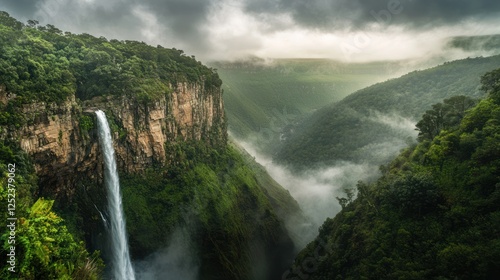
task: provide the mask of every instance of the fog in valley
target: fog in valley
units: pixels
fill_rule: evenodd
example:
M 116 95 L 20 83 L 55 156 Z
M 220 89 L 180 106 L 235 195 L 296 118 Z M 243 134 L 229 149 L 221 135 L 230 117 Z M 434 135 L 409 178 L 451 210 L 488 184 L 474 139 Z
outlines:
M 256 161 L 265 167 L 269 174 L 295 198 L 306 216 L 307 222 L 290 217 L 287 226 L 299 248 L 303 247 L 316 236 L 318 227 L 328 218 L 333 217 L 342 209 L 336 197 L 346 197 L 345 189 L 355 189 L 358 181 L 370 182 L 380 176 L 379 167 L 381 163 L 386 163 L 410 143 L 408 139 L 416 139 L 415 122 L 394 113 L 387 115 L 377 112 L 371 112 L 370 117 L 364 119 L 364 121 L 380 123 L 388 126 L 401 133 L 389 141 L 381 143 L 374 143 L 361 149 L 366 151 L 366 159 L 358 162 L 339 161 L 332 165 L 312 170 L 308 169 L 302 172 L 293 172 L 286 167 L 273 162 L 272 157 L 259 151 L 259 141 L 251 142 L 235 139 L 246 151 L 254 157 Z M 263 139 L 265 138 L 253 137 L 253 139 Z M 376 158 L 378 163 L 373 163 Z

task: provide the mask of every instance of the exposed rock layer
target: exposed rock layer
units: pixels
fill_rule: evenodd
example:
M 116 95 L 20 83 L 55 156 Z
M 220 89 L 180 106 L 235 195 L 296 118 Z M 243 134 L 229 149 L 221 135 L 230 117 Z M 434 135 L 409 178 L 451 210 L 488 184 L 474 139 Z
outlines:
M 73 98 L 59 105 L 54 104 L 36 103 L 24 106 L 23 111 L 27 124 L 20 128 L 11 128 L 4 132 L 8 138 L 18 140 L 22 149 L 33 158 L 36 170 L 41 182 L 40 187 L 43 194 L 71 197 L 74 191 L 75 174 L 81 174 L 91 179 L 102 176 L 102 167 L 95 129 L 84 130 L 81 125 L 83 116 L 89 116 L 95 121 L 94 111 L 98 109 L 105 111 L 112 127 L 116 154 L 119 170 L 127 172 L 139 172 L 150 166 L 168 164 L 168 158 L 165 149 L 165 143 L 176 141 L 204 141 L 215 147 L 225 145 L 227 138 L 222 97 L 219 88 L 207 89 L 201 84 L 179 83 L 171 93 L 148 104 L 144 104 L 128 97 L 102 97 L 82 102 L 78 101 Z

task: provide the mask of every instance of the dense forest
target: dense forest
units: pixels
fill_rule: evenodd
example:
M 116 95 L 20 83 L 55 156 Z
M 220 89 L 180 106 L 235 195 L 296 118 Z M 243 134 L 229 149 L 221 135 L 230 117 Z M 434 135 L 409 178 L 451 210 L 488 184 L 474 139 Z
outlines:
M 425 70 L 411 72 L 399 78 L 376 84 L 356 92 L 348 96 L 341 101 L 323 108 L 293 128 L 293 133 L 289 133 L 281 148 L 274 157 L 277 162 L 289 165 L 296 169 L 304 169 L 330 165 L 341 160 L 382 164 L 394 157 L 399 151 L 413 141 L 414 135 L 414 125 L 430 106 L 438 101 L 459 95 L 466 96 L 475 99 L 483 97 L 484 93 L 480 89 L 480 76 L 487 72 L 497 68 L 500 63 L 500 56 L 471 58 L 445 63 L 439 66 Z
M 434 138 L 422 129 L 437 119 L 432 117 L 443 104 L 437 104 L 427 111 L 420 122 L 418 143 L 406 149 L 388 165 L 382 168 L 383 174 L 378 181 L 368 184 L 360 181 L 356 187 L 347 191 L 347 196 L 338 199 L 343 209 L 335 218 L 329 219 L 320 227 L 318 237 L 301 252 L 292 267 L 286 274 L 287 279 L 496 279 L 500 273 L 500 212 L 498 206 L 500 202 L 500 69 L 488 73 L 481 78 L 482 88 L 488 95 L 457 120 L 456 115 L 449 114 L 442 118 L 448 125 L 440 128 Z
M 0 258 L 4 264 L 8 261 L 7 254 L 11 252 L 10 247 L 15 245 L 18 264 L 15 275 L 8 270 L 8 265 L 3 265 L 0 274 L 2 279 L 70 279 L 74 277 L 81 279 L 99 279 L 104 267 L 98 251 L 89 255 L 83 242 L 76 237 L 74 233 L 69 230 L 64 220 L 52 210 L 54 200 L 47 200 L 43 198 L 38 198 L 33 195 L 37 186 L 37 177 L 31 161 L 28 156 L 13 144 L 6 145 L 0 141 L 0 167 L 4 173 L 0 182 L 0 199 L 7 210 L 7 203 L 12 197 L 12 189 L 15 189 L 15 213 L 19 220 L 16 228 L 17 244 L 9 243 L 10 231 L 2 230 L 0 238 L 2 246 L 0 250 L 1 254 Z M 4 210 L 0 215 L 5 222 L 10 217 L 9 212 Z M 15 174 L 15 176 L 8 176 L 5 172 L 9 174 Z

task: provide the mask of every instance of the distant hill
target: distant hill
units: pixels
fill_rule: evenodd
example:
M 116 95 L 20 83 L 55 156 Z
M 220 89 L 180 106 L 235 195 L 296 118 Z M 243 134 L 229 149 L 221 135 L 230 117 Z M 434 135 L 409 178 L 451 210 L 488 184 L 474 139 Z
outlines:
M 495 51 L 500 52 L 500 34 L 493 34 L 495 35 L 472 36 L 458 36 L 450 38 L 447 44 L 447 48 L 453 48 L 460 49 L 466 51 Z
M 272 150 L 279 142 L 279 135 L 284 128 L 325 105 L 338 101 L 352 92 L 374 83 L 401 74 L 402 62 L 389 62 L 359 63 L 351 64 L 325 59 L 286 59 L 266 60 L 257 58 L 233 62 L 212 62 L 211 66 L 217 68 L 219 75 L 223 81 L 224 99 L 229 125 L 229 130 L 238 138 L 247 139 L 252 136 L 262 148 Z
M 362 161 L 368 161 L 378 164 L 385 163 L 415 138 L 414 125 L 421 116 L 431 105 L 451 96 L 462 95 L 477 98 L 483 97 L 484 93 L 479 88 L 481 75 L 500 66 L 500 55 L 486 58 L 470 58 L 446 63 L 436 67 L 421 71 L 414 71 L 399 78 L 376 84 L 356 92 L 339 102 L 321 109 L 292 129 L 281 149 L 274 157 L 276 161 L 287 164 L 298 169 L 302 169 L 331 164 L 339 160 Z

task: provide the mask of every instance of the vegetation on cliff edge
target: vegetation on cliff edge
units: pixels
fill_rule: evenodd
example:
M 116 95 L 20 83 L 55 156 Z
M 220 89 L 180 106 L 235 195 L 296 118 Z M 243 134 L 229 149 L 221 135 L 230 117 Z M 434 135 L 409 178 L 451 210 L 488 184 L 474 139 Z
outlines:
M 24 24 L 10 17 L 8 13 L 0 11 L 0 84 L 11 97 L 8 106 L 0 102 L 0 125 L 9 125 L 23 122 L 23 116 L 19 114 L 18 108 L 23 104 L 35 102 L 55 102 L 60 103 L 75 95 L 83 101 L 97 96 L 124 95 L 146 102 L 167 94 L 176 87 L 179 82 L 196 82 L 208 89 L 220 87 L 222 83 L 214 69 L 208 68 L 191 56 L 186 56 L 182 50 L 165 48 L 161 46 L 153 47 L 142 42 L 110 40 L 103 37 L 97 38 L 88 34 L 73 34 L 69 32 L 63 32 L 52 25 L 40 26 L 35 20 Z

